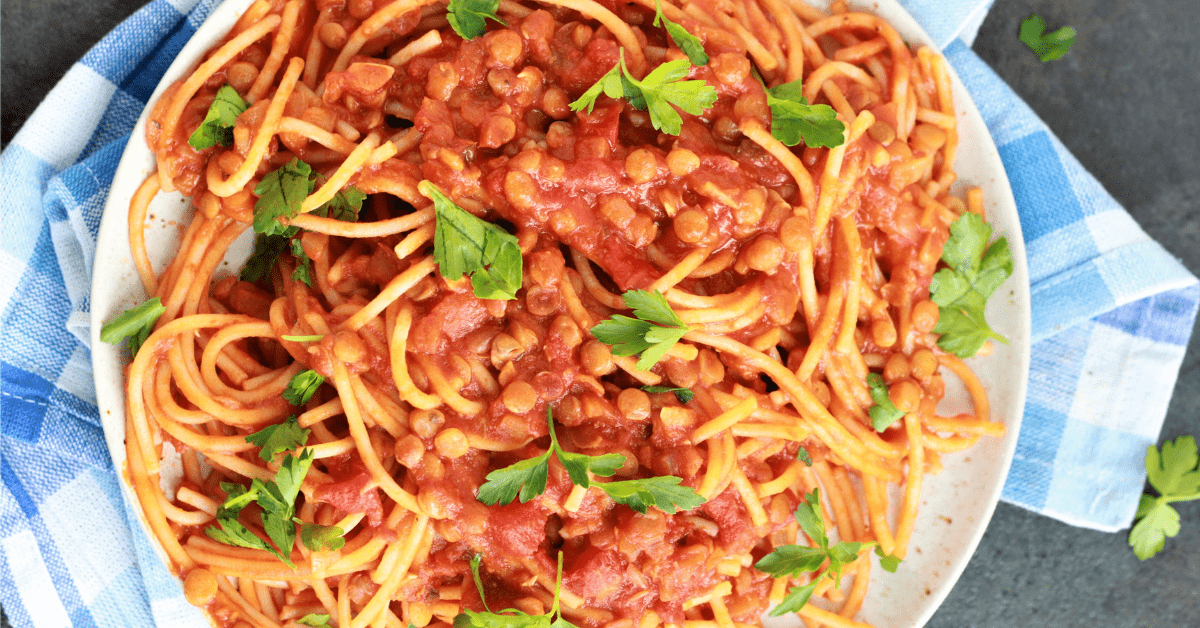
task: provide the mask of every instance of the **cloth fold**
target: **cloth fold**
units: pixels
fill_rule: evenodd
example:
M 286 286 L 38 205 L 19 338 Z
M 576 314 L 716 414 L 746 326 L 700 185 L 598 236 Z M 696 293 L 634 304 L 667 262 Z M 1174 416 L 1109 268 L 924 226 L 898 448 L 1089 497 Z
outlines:
M 174 56 L 220 1 L 154 0 L 112 31 L 67 73 L 0 156 L 0 194 L 4 227 L 0 232 L 0 369 L 0 603 L 15 626 L 204 626 L 204 620 L 184 601 L 178 581 L 162 566 L 123 498 L 101 431 L 87 345 L 91 266 L 101 214 L 115 168 L 140 111 Z M 1013 186 L 1027 247 L 1033 299 L 1033 357 L 1023 424 L 1003 500 L 1072 524 L 1111 531 L 1129 526 L 1144 482 L 1144 449 L 1157 439 L 1200 300 L 1200 286 L 1193 275 L 1149 237 L 1079 164 L 1029 108 L 968 47 L 991 1 L 900 0 L 938 43 L 972 95 L 995 140 Z

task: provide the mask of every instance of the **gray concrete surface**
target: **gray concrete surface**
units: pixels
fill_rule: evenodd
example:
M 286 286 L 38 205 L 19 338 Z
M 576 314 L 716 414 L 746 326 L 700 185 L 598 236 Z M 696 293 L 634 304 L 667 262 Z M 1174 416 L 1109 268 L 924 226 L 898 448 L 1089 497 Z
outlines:
M 1036 110 L 1076 156 L 1157 240 L 1195 272 L 1200 270 L 1200 125 L 1195 114 L 1200 98 L 1200 43 L 1200 3 L 1193 0 L 997 0 L 974 48 Z M 1124 534 L 1106 534 L 1072 527 L 1002 503 L 961 581 L 929 623 L 929 628 L 1143 628 L 1200 626 L 1200 503 L 1178 504 L 1183 521 L 1181 532 L 1157 558 L 1139 563 L 1127 546 Z M 0 59 L 2 63 L 3 141 L 7 142 L 57 78 L 95 41 L 140 5 L 140 0 L 4 0 L 0 7 Z M 1162 439 L 1200 432 L 1200 342 L 1193 337 L 1169 411 Z M 1016 39 L 1020 19 L 1038 12 L 1053 26 L 1069 23 L 1079 30 L 1079 44 L 1061 61 L 1043 64 Z

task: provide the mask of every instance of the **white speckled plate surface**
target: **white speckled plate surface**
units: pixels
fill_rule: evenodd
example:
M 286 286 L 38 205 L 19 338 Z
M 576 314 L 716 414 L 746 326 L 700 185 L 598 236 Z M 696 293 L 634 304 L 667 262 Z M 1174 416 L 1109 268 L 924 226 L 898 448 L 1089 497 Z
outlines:
M 895 575 L 876 569 L 860 618 L 880 628 L 917 628 L 925 623 L 948 593 L 968 562 L 994 510 L 1013 454 L 1024 402 L 1029 361 L 1030 304 L 1025 253 L 1016 208 L 1001 160 L 979 114 L 957 76 L 952 77 L 959 118 L 960 147 L 957 157 L 958 186 L 975 185 L 983 187 L 987 214 L 998 235 L 1007 236 L 1014 257 L 1015 275 L 997 291 L 988 308 L 988 320 L 1012 343 L 998 346 L 992 356 L 969 360 L 989 391 L 993 418 L 1009 426 L 1005 438 L 987 439 L 965 452 L 943 456 L 944 469 L 938 476 L 926 476 L 920 513 L 908 556 Z M 132 261 L 128 243 L 127 211 L 132 194 L 153 169 L 154 157 L 145 142 L 146 109 L 139 121 L 116 173 L 99 236 L 91 298 L 93 362 L 98 400 L 108 446 L 119 469 L 125 468 L 123 376 L 124 352 L 98 340 L 101 324 L 146 298 Z M 160 271 L 177 249 L 179 237 L 191 214 L 191 203 L 176 193 L 159 195 L 152 205 L 146 241 L 154 268 Z M 167 85 L 184 76 L 225 33 L 252 0 L 228 0 L 216 10 L 182 50 L 149 101 L 154 103 Z M 919 26 L 895 0 L 850 3 L 853 7 L 884 16 L 910 44 L 933 44 Z M 238 268 L 249 253 L 248 237 L 229 254 L 224 273 Z M 967 404 L 965 391 L 949 384 L 944 408 Z M 769 625 L 799 628 L 795 616 L 770 620 Z M 122 472 L 122 481 L 132 502 L 136 502 Z

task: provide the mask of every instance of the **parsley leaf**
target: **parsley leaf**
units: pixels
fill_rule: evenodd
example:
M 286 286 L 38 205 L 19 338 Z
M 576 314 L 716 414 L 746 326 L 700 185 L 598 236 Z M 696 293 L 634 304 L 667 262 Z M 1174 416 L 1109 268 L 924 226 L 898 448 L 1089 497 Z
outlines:
M 232 483 L 221 483 L 221 487 L 227 492 L 228 497 L 218 510 L 216 516 L 217 527 L 209 526 L 203 530 L 206 535 L 216 541 L 227 545 L 271 551 L 270 545 L 252 532 L 238 521 L 239 512 L 257 496 L 257 492 L 248 491 L 243 485 Z
M 325 335 L 283 335 L 279 337 L 283 340 L 297 342 L 313 342 L 322 340 Z
M 611 453 L 598 456 L 592 456 L 563 450 L 557 439 L 553 423 L 552 413 L 548 407 L 547 415 L 550 426 L 551 448 L 561 463 L 567 471 L 572 483 L 588 489 L 591 484 L 588 472 L 604 477 L 610 477 L 626 463 L 626 457 L 622 455 Z
M 197 151 L 206 149 L 218 144 L 229 147 L 233 141 L 232 129 L 235 125 L 237 117 L 249 107 L 249 103 L 244 100 L 232 86 L 226 84 L 218 90 L 208 110 L 204 119 L 189 138 L 188 143 Z
M 671 309 L 664 296 L 658 291 L 651 293 L 641 290 L 632 290 L 622 294 L 626 305 L 632 309 L 637 318 L 620 315 L 615 315 L 595 325 L 591 331 L 598 340 L 612 346 L 614 354 L 620 356 L 641 355 L 635 366 L 636 370 L 650 370 L 666 353 L 676 343 L 691 329 Z
M 801 446 L 797 452 L 797 460 L 803 462 L 807 466 L 811 467 L 813 463 L 813 459 L 809 453 L 805 448 Z
M 125 311 L 115 319 L 101 327 L 100 341 L 110 344 L 116 344 L 125 339 L 129 340 L 128 345 L 131 356 L 135 356 L 142 345 L 152 332 L 156 322 L 166 310 L 159 297 L 152 297 L 145 302 Z
M 644 386 L 640 389 L 648 393 L 661 393 L 672 392 L 680 403 L 687 403 L 694 398 L 694 392 L 687 388 L 659 386 Z
M 507 504 L 519 496 L 520 502 L 525 503 L 544 492 L 548 478 L 548 464 L 551 451 L 549 450 L 540 456 L 520 461 L 507 467 L 490 472 L 486 477 L 486 481 L 477 491 L 477 499 L 486 505 Z
M 645 514 L 651 505 L 668 514 L 674 514 L 677 510 L 686 511 L 696 508 L 707 501 L 690 487 L 681 485 L 682 479 L 674 476 L 659 476 L 649 478 L 594 484 L 618 503 L 623 504 L 640 513 Z
M 302 625 L 314 628 L 332 628 L 329 622 L 331 616 L 328 614 L 322 614 L 310 613 L 296 620 L 296 623 Z
M 504 25 L 508 24 L 496 15 L 501 0 L 450 0 L 447 9 L 447 20 L 455 32 L 464 39 L 468 40 L 473 39 L 483 34 L 485 30 L 485 19 L 491 19 Z
M 292 279 L 305 284 L 311 288 L 313 285 L 311 274 L 312 270 L 312 261 L 303 248 L 299 238 L 292 238 L 290 241 L 290 251 L 293 256 L 297 258 L 298 263 L 292 275 Z
M 817 571 L 825 561 L 829 562 L 829 567 L 806 586 L 791 588 L 778 606 L 771 611 L 770 616 L 777 616 L 798 611 L 807 603 L 821 578 L 828 577 L 836 581 L 840 579 L 842 569 L 857 559 L 858 552 L 869 543 L 851 542 L 840 542 L 830 548 L 820 508 L 819 489 L 814 489 L 796 509 L 794 516 L 801 528 L 816 546 L 781 545 L 755 563 L 755 568 L 774 577 L 798 577 L 805 573 Z
M 267 276 L 279 257 L 289 246 L 287 238 L 281 235 L 271 235 L 257 234 L 255 240 L 254 251 L 239 274 L 239 279 L 250 282 L 256 282 Z
M 681 59 L 661 64 L 639 81 L 628 72 L 622 48 L 619 62 L 569 106 L 572 110 L 578 111 L 586 107 L 590 113 L 601 93 L 613 98 L 623 98 L 636 108 L 648 111 L 653 127 L 671 135 L 680 135 L 682 127 L 682 119 L 675 106 L 692 115 L 700 115 L 717 101 L 717 91 L 703 80 L 684 80 L 693 65 L 689 61 Z
M 837 117 L 836 111 L 828 105 L 810 105 L 803 95 L 803 78 L 765 90 L 767 101 L 772 113 L 771 132 L 773 137 L 788 146 L 795 146 L 803 141 L 807 147 L 837 147 L 845 142 L 845 126 Z
M 945 245 L 941 259 L 950 267 L 941 269 L 933 276 L 930 287 L 931 298 L 939 307 L 939 321 L 933 331 L 939 335 L 938 347 L 963 358 L 973 356 L 988 339 L 993 338 L 1007 344 L 1008 339 L 989 328 L 984 316 L 987 300 L 994 292 L 1013 272 L 1013 260 L 1006 238 L 1001 238 L 987 246 L 993 230 L 979 215 L 967 212 L 950 225 L 951 236 Z
M 321 384 L 325 383 L 325 377 L 310 369 L 296 374 L 291 380 L 286 390 L 282 392 L 282 397 L 294 406 L 302 406 L 307 404 Z
M 460 208 L 429 181 L 421 181 L 418 187 L 420 193 L 433 201 L 436 214 L 436 223 L 434 241 L 434 258 L 443 277 L 450 280 L 457 280 L 469 272 L 475 296 L 486 299 L 515 299 L 523 279 L 523 260 L 517 238 L 496 225 L 485 221 Z
M 279 222 L 279 218 L 290 218 L 298 215 L 303 202 L 312 192 L 314 185 L 314 174 L 310 166 L 298 158 L 294 158 L 292 161 L 264 176 L 255 188 L 254 193 L 259 196 L 255 204 L 253 227 L 255 232 L 260 234 L 292 236 L 299 231 L 297 227 L 285 227 Z
M 299 427 L 296 415 L 292 415 L 283 423 L 268 426 L 245 437 L 246 441 L 261 448 L 259 454 L 264 461 L 271 462 L 277 454 L 292 450 L 305 444 L 310 433 L 309 429 Z
M 1038 55 L 1042 63 L 1062 58 L 1076 42 L 1077 31 L 1072 26 L 1064 26 L 1052 32 L 1046 33 L 1046 22 L 1041 16 L 1036 15 L 1023 19 L 1020 26 L 1019 39 Z
M 313 449 L 303 449 L 297 458 L 288 453 L 271 483 L 254 478 L 251 487 L 258 492 L 257 502 L 262 509 L 262 518 L 264 530 L 276 547 L 269 550 L 289 566 L 294 566 L 290 559 L 290 554 L 295 542 L 296 528 L 294 521 L 294 504 L 299 493 L 301 484 L 311 465 L 314 458 Z
M 885 554 L 881 546 L 876 546 L 875 551 L 876 555 L 880 558 L 880 566 L 886 571 L 890 573 L 895 573 L 902 560 L 894 555 Z
M 699 38 L 693 35 L 680 25 L 666 18 L 662 11 L 661 0 L 655 0 L 656 15 L 653 22 L 654 27 L 664 26 L 672 40 L 687 56 L 693 65 L 702 66 L 707 64 L 709 59 Z
M 350 185 L 336 193 L 334 197 L 312 212 L 317 215 L 347 222 L 356 222 L 363 203 L 367 197 L 363 191 L 352 185 Z
M 871 373 L 866 377 L 871 397 L 875 404 L 868 410 L 874 429 L 878 432 L 882 432 L 906 414 L 896 407 L 890 399 L 887 386 L 882 376 L 876 373 Z
M 1164 443 L 1160 452 L 1152 445 L 1147 448 L 1145 463 L 1149 484 L 1161 494 L 1156 498 L 1150 495 L 1142 495 L 1135 517 L 1136 522 L 1129 535 L 1129 543 L 1139 560 L 1148 560 L 1164 548 L 1166 538 L 1176 536 L 1180 529 L 1180 514 L 1169 504 L 1173 502 L 1200 499 L 1200 458 L 1194 436 L 1186 435 Z
M 316 523 L 302 522 L 300 537 L 304 546 L 313 551 L 338 550 L 345 546 L 344 530 L 337 526 L 324 526 Z
M 473 555 L 470 561 L 471 571 L 482 602 L 485 608 L 485 612 L 476 612 L 466 608 L 452 620 L 454 628 L 578 628 L 566 619 L 560 613 L 560 599 L 562 575 L 563 556 L 561 550 L 558 555 L 555 587 L 550 611 L 543 615 L 531 615 L 514 608 L 509 608 L 493 613 L 488 605 L 479 571 L 481 559 L 479 554 Z

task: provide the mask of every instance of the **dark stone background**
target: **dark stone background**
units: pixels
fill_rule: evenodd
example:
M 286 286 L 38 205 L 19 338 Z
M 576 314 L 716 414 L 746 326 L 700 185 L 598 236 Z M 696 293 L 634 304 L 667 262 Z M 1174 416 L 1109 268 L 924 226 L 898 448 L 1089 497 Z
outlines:
M 1194 113 L 1200 98 L 1200 46 L 1193 40 L 1200 31 L 1200 3 L 1193 0 L 997 0 L 973 48 L 1025 99 L 1075 155 L 1134 216 L 1149 233 L 1194 271 L 1200 271 L 1200 174 L 1200 126 Z M 1125 534 L 1107 534 L 1077 528 L 1001 503 L 966 572 L 928 626 L 932 628 L 979 628 L 1032 626 L 1048 628 L 1200 626 L 1200 503 L 1181 503 L 1182 531 L 1157 558 L 1139 563 L 1127 546 Z M 4 0 L 0 7 L 0 60 L 2 64 L 3 140 L 6 144 L 55 81 L 97 40 L 143 3 L 139 0 Z M 1193 338 L 1169 410 L 1162 438 L 1200 433 L 1197 339 Z M 1016 39 L 1020 20 L 1035 13 L 1043 15 L 1052 28 L 1068 23 L 1079 30 L 1078 43 L 1063 60 L 1043 64 Z

